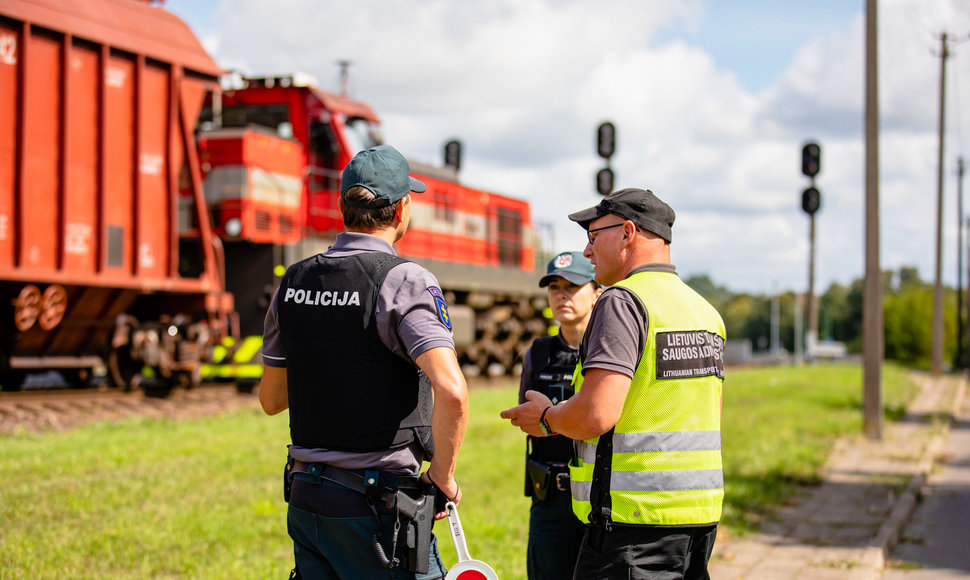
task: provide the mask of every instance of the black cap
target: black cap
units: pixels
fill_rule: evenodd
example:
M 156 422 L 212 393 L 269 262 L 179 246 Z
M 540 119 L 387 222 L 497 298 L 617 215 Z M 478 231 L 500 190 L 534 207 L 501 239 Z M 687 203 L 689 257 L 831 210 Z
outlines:
M 589 228 L 590 222 L 605 215 L 613 214 L 633 222 L 636 226 L 659 236 L 669 243 L 671 242 L 671 229 L 675 219 L 675 213 L 673 209 L 654 195 L 650 190 L 646 190 L 634 188 L 626 188 L 612 193 L 604 197 L 602 201 L 595 206 L 569 215 L 569 219 L 577 223 L 585 229 Z

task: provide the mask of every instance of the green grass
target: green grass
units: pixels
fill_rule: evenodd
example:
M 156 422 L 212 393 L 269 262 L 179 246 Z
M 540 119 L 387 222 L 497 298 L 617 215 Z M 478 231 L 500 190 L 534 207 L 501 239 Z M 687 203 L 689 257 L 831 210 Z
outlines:
M 722 522 L 732 534 L 741 534 L 757 528 L 767 511 L 765 507 L 783 503 L 794 494 L 799 486 L 818 482 L 818 473 L 836 439 L 844 434 L 862 432 L 863 375 L 861 367 L 854 365 L 819 365 L 801 368 L 777 367 L 745 369 L 730 369 L 726 376 L 722 417 L 722 452 L 725 476 L 725 501 Z M 917 387 L 908 379 L 908 371 L 898 366 L 884 365 L 883 370 L 883 403 L 887 420 L 900 419 L 906 403 L 917 393 Z
M 285 578 L 292 564 L 291 546 L 285 531 L 285 506 L 281 497 L 281 471 L 287 437 L 287 416 L 267 417 L 254 409 L 223 416 L 189 421 L 146 419 L 91 425 L 65 433 L 17 434 L 0 438 L 0 578 Z M 811 483 L 838 435 L 861 431 L 861 367 L 836 365 L 797 368 L 730 369 L 725 385 L 723 438 L 726 490 L 723 526 L 734 535 L 755 528 L 771 505 L 785 502 L 800 484 Z M 465 495 L 460 512 L 471 556 L 489 563 L 504 580 L 525 578 L 524 554 L 527 537 L 528 499 L 522 496 L 524 443 L 522 434 L 497 416 L 515 401 L 518 387 L 511 383 L 472 391 L 472 416 L 457 473 Z M 885 405 L 896 413 L 915 392 L 903 369 L 887 365 L 883 372 Z M 445 526 L 435 526 L 447 565 L 457 560 Z

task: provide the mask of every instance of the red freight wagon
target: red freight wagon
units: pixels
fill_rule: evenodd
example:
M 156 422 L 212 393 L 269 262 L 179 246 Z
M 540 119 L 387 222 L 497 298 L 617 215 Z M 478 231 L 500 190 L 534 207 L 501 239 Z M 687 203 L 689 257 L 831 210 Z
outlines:
M 117 385 L 130 387 L 144 365 L 152 368 L 163 386 L 194 383 L 210 342 L 225 336 L 233 318 L 233 297 L 225 291 L 220 240 L 212 234 L 201 184 L 201 174 L 193 131 L 207 91 L 216 87 L 221 71 L 180 19 L 148 3 L 129 0 L 4 0 L 0 7 L 0 385 L 16 389 L 27 370 L 57 368 L 83 375 L 104 362 Z

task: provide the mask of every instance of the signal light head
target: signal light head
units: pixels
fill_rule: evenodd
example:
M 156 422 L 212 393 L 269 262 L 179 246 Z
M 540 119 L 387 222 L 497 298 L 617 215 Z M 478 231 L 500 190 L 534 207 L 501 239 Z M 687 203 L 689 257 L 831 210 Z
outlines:
M 807 176 L 813 178 L 820 172 L 820 147 L 817 143 L 811 142 L 804 145 L 802 152 L 802 173 Z
M 597 133 L 597 152 L 603 158 L 608 159 L 613 155 L 615 148 L 615 127 L 612 123 L 607 121 L 599 125 Z
M 802 209 L 811 216 L 820 208 L 820 193 L 818 189 L 814 187 L 809 187 L 803 191 L 802 198 Z

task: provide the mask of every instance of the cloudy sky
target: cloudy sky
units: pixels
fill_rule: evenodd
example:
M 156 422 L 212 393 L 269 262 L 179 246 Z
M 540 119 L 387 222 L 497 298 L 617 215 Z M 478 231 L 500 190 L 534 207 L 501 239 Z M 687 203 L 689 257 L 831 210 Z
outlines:
M 468 185 L 530 200 L 542 235 L 559 249 L 582 249 L 585 237 L 565 214 L 598 203 L 593 174 L 605 163 L 595 152 L 595 127 L 607 119 L 617 126 L 617 151 L 612 161 L 617 187 L 648 187 L 677 210 L 672 257 L 682 275 L 704 274 L 733 290 L 760 293 L 808 289 L 809 220 L 799 203 L 809 180 L 800 173 L 802 144 L 814 140 L 822 145 L 822 169 L 816 180 L 823 200 L 816 218 L 816 290 L 862 277 L 864 266 L 864 0 L 818 0 L 811 2 L 703 0 L 518 0 L 402 2 L 398 0 L 168 0 L 164 5 L 190 24 L 221 66 L 254 75 L 307 72 L 326 90 L 339 90 L 337 60 L 351 60 L 350 96 L 369 102 L 382 118 L 385 138 L 413 160 L 441 164 L 443 142 L 458 137 L 464 144 L 461 180 Z M 884 270 L 916 265 L 925 281 L 935 277 L 940 59 L 941 33 L 951 35 L 947 65 L 943 282 L 957 284 L 957 157 L 969 155 L 970 3 L 959 0 L 879 0 L 881 264 Z

